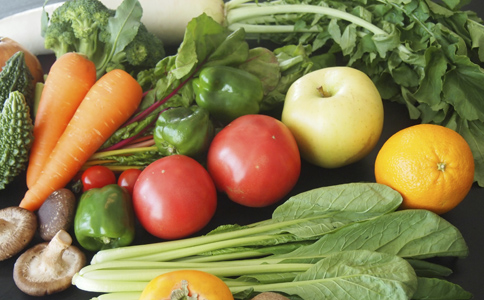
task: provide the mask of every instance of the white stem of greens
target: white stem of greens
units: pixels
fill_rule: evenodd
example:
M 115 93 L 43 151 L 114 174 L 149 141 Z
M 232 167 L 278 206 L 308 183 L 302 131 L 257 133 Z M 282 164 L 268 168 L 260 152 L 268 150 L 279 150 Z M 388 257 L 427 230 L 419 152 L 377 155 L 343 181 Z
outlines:
M 163 258 L 163 253 L 170 251 L 177 250 L 182 253 L 179 257 L 184 257 L 189 255 L 183 253 L 188 248 L 221 241 L 228 241 L 252 235 L 260 234 L 307 221 L 309 219 L 296 219 L 282 222 L 270 223 L 266 225 L 253 227 L 249 226 L 247 228 L 233 231 L 190 238 L 172 241 L 167 241 L 156 243 L 123 247 L 98 251 L 92 258 L 91 264 L 114 260 L 135 258 L 142 257 L 147 257 L 154 254 Z
M 199 245 L 195 245 L 187 248 L 181 249 L 176 249 L 159 253 L 156 253 L 134 257 L 131 259 L 142 261 L 167 261 L 177 259 L 202 253 L 216 250 L 225 248 L 236 247 L 251 245 L 255 243 L 266 241 L 270 241 L 274 239 L 274 235 L 259 235 L 255 236 L 242 237 L 235 239 L 224 240 L 206 244 Z
M 248 19 L 253 20 L 257 17 L 263 17 L 269 15 L 281 14 L 306 13 L 326 15 L 348 21 L 366 29 L 377 35 L 388 35 L 385 31 L 376 26 L 371 23 L 349 13 L 336 9 L 322 6 L 298 4 L 276 5 L 261 5 L 255 4 L 251 5 L 247 4 L 244 6 L 234 6 L 234 9 L 227 9 L 226 17 L 226 21 L 229 29 L 241 26 L 245 28 L 244 21 Z M 274 32 L 275 27 L 271 26 L 266 32 L 270 33 Z M 287 27 L 282 28 L 293 29 L 289 31 L 294 31 L 294 26 L 291 25 Z M 247 26 L 247 32 L 250 32 L 251 27 Z
M 265 274 L 291 272 L 303 272 L 308 270 L 313 265 L 302 263 L 299 264 L 293 263 L 287 264 L 264 264 L 250 265 L 228 266 L 220 266 L 212 264 L 206 264 L 203 266 L 168 267 L 164 267 L 157 269 L 149 269 L 145 268 L 133 269 L 97 270 L 86 272 L 81 275 L 83 278 L 95 280 L 105 280 L 127 282 L 134 281 L 150 281 L 160 275 L 179 270 L 197 270 L 209 273 L 219 277 L 225 277 L 240 276 L 254 274 Z
M 142 292 L 120 292 L 118 293 L 111 293 L 103 294 L 93 298 L 90 299 L 92 300 L 139 300 L 141 293 Z

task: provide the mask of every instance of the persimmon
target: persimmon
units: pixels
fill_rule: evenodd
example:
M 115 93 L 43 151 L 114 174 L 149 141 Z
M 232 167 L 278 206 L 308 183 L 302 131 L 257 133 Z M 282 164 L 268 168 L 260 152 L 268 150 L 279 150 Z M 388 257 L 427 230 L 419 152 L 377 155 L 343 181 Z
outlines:
M 223 280 L 210 273 L 198 270 L 177 270 L 160 275 L 150 281 L 143 291 L 139 299 L 140 300 L 158 300 L 181 299 L 187 299 L 188 296 L 193 297 L 198 300 L 234 300 L 233 296 L 230 290 Z M 171 297 L 173 292 L 180 296 Z

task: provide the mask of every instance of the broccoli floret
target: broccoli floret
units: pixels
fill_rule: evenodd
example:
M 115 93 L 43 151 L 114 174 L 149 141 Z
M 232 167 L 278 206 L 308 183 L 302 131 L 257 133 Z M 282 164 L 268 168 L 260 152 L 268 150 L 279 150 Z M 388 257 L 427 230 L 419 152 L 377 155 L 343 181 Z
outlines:
M 165 57 L 165 50 L 162 41 L 153 34 L 147 30 L 144 24 L 141 24 L 133 41 L 128 44 L 123 51 L 114 56 L 107 68 L 108 71 L 117 68 L 121 68 L 131 73 L 136 73 L 142 70 L 152 68 L 163 58 Z
M 70 27 L 67 23 L 53 23 L 49 28 L 49 33 L 45 38 L 44 44 L 46 49 L 52 49 L 57 58 L 68 52 L 76 51 L 78 42 L 76 39 Z
M 50 23 L 45 32 L 45 47 L 54 51 L 57 57 L 67 52 L 74 51 L 82 53 L 94 61 L 101 55 L 104 50 L 103 48 L 102 37 L 108 35 L 108 26 L 109 18 L 114 16 L 114 11 L 108 8 L 98 0 L 71 0 L 64 3 L 53 12 L 50 19 Z
M 123 9 L 119 10 L 112 10 L 108 8 L 99 0 L 71 0 L 64 3 L 53 12 L 51 18 L 47 18 L 48 24 L 44 24 L 45 47 L 54 51 L 57 58 L 66 53 L 74 51 L 86 55 L 96 66 L 98 79 L 109 69 L 119 68 L 135 74 L 143 69 L 152 67 L 166 55 L 161 40 L 149 32 L 140 20 L 142 10 L 137 0 L 125 0 L 122 4 L 139 9 L 139 14 L 134 13 L 130 14 L 131 10 Z M 116 44 L 120 41 L 127 42 L 125 49 Z M 126 23 L 132 24 L 130 26 L 122 27 Z M 134 27 L 138 30 L 133 32 Z

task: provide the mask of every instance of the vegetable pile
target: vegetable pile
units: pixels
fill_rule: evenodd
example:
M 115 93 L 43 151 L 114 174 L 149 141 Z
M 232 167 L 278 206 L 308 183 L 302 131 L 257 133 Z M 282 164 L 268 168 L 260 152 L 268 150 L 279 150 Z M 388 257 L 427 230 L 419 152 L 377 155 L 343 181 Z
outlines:
M 140 70 L 151 67 L 165 55 L 162 41 L 153 34 L 149 32 L 141 21 L 142 7 L 138 1 L 123 1 L 116 10 L 108 9 L 101 1 L 79 0 L 73 0 L 66 2 L 53 12 L 52 17 L 45 13 L 42 19 L 42 34 L 45 39 L 45 47 L 54 51 L 57 58 L 69 52 L 75 52 L 83 54 L 96 65 L 97 79 L 108 71 L 115 69 L 121 69 L 135 75 Z
M 16 265 L 15 281 L 26 294 L 43 295 L 66 289 L 66 281 L 83 290 L 102 294 L 95 299 L 137 300 L 156 277 L 176 271 L 205 272 L 226 286 L 235 299 L 249 299 L 266 292 L 277 292 L 291 299 L 313 299 L 317 296 L 330 299 L 470 299 L 473 295 L 445 278 L 453 271 L 439 264 L 442 257 L 465 258 L 469 251 L 461 232 L 445 219 L 427 210 L 401 210 L 402 196 L 390 187 L 376 183 L 359 182 L 318 188 L 297 194 L 275 208 L 270 219 L 247 225 L 224 224 L 201 236 L 195 236 L 217 212 L 218 195 L 223 192 L 234 202 L 252 208 L 272 205 L 283 199 L 297 183 L 301 170 L 301 157 L 294 135 L 279 118 L 289 87 L 306 73 L 341 64 L 365 72 L 384 99 L 406 105 L 410 118 L 443 125 L 460 133 L 471 146 L 476 164 L 475 181 L 484 187 L 484 142 L 483 70 L 484 52 L 481 48 L 484 32 L 482 21 L 474 13 L 459 10 L 468 0 L 394 0 L 284 0 L 270 1 L 226 0 L 224 23 L 204 13 L 191 18 L 174 53 L 167 56 L 164 43 L 142 23 L 142 3 L 137 0 L 125 0 L 114 10 L 97 0 L 68 0 L 49 15 L 44 8 L 41 27 L 46 49 L 53 50 L 56 59 L 43 83 L 33 72 L 28 51 L 13 52 L 0 73 L 0 190 L 26 170 L 27 192 L 14 212 L 1 211 L 8 216 L 28 213 L 29 227 L 47 241 L 33 249 L 49 249 L 29 259 L 30 249 L 19 256 L 19 262 L 30 260 L 51 276 L 48 286 L 30 287 L 38 273 Z M 138 226 L 156 238 L 170 241 L 132 246 Z M 76 244 L 94 255 L 90 265 L 85 266 L 85 258 L 72 243 L 69 231 L 74 233 Z M 0 258 L 7 259 L 20 252 L 33 239 L 31 231 L 20 246 Z M 187 298 L 190 284 L 184 281 L 178 291 Z M 258 45 L 259 39 L 275 45 L 272 50 Z M 78 259 L 69 260 L 62 255 L 72 250 Z M 12 221 L 0 219 L 2 226 L 14 229 Z
M 426 299 L 431 296 L 440 299 L 469 299 L 473 296 L 462 288 L 442 278 L 450 274 L 451 270 L 436 263 L 428 262 L 427 258 L 447 256 L 464 257 L 468 254 L 467 246 L 459 230 L 437 215 L 425 210 L 394 211 L 401 203 L 401 195 L 386 186 L 374 183 L 352 183 L 309 190 L 292 197 L 275 209 L 271 219 L 245 226 L 233 225 L 222 225 L 206 235 L 175 241 L 133 246 L 100 251 L 95 254 L 90 264 L 74 276 L 73 283 L 82 290 L 105 293 L 96 299 L 138 299 L 140 293 L 150 281 L 158 275 L 179 269 L 192 269 L 208 272 L 222 278 L 237 299 L 250 299 L 256 292 L 275 291 L 290 295 L 295 299 L 314 299 L 315 293 L 329 299 Z
M 337 63 L 354 67 L 368 74 L 376 84 L 383 99 L 399 102 L 407 107 L 411 119 L 419 119 L 424 123 L 441 124 L 457 131 L 466 139 L 472 149 L 476 165 L 475 180 L 484 187 L 484 157 L 482 151 L 484 136 L 484 105 L 481 96 L 484 92 L 483 79 L 484 48 L 482 42 L 484 27 L 481 20 L 471 11 L 460 11 L 461 7 L 470 1 L 395 0 L 339 1 L 326 0 L 292 1 L 287 0 L 261 2 L 246 0 L 233 0 L 226 3 L 228 29 L 244 28 L 247 34 L 281 43 L 311 44 L 313 51 L 324 48 L 326 55 L 335 55 L 342 60 Z

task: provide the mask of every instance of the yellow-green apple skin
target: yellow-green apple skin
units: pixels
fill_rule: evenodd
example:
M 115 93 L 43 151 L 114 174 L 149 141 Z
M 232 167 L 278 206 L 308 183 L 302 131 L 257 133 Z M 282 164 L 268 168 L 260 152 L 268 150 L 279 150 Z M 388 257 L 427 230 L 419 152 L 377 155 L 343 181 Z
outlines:
M 291 85 L 286 95 L 281 120 L 291 130 L 298 144 L 302 158 L 315 165 L 326 168 L 338 168 L 356 162 L 369 154 L 376 145 L 382 132 L 384 117 L 384 110 L 381 97 L 376 87 L 370 78 L 362 72 L 354 68 L 345 66 L 324 68 L 309 73 L 300 78 Z

